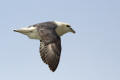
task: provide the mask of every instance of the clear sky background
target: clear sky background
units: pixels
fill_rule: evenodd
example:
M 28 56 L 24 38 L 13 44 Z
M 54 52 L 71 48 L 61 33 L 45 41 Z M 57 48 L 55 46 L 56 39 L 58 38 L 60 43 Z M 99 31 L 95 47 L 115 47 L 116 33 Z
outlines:
M 120 0 L 0 0 L 0 80 L 120 80 Z M 47 21 L 51 21 L 55 20 L 69 23 L 73 26 L 72 27 L 76 32 L 76 34 L 68 33 L 66 35 L 62 36 L 62 53 L 60 63 L 57 69 L 54 73 L 50 71 L 46 64 L 43 63 L 39 55 L 39 41 L 35 40 L 31 40 L 25 36 L 14 32 L 11 30 L 20 28 L 37 23 Z

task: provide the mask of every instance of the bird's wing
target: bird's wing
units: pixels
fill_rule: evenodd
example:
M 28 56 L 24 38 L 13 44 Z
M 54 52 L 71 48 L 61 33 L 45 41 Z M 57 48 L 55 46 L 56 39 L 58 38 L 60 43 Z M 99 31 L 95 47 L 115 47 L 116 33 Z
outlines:
M 40 54 L 42 59 L 44 63 L 48 64 L 48 65 L 51 71 L 52 69 L 53 73 L 56 69 L 59 63 L 60 56 L 61 52 L 61 41 L 60 37 L 56 34 L 55 30 L 52 29 L 52 30 L 44 28 L 44 29 L 39 30 L 39 34 L 42 39 L 40 43 Z

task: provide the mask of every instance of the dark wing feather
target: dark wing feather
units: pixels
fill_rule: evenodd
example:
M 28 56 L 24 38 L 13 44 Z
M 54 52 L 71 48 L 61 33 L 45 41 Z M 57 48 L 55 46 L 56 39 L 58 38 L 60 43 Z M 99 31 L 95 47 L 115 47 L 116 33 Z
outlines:
M 39 43 L 41 44 L 40 47 L 40 53 L 41 57 L 44 62 L 44 63 L 48 64 L 50 69 L 54 72 L 56 69 L 59 63 L 60 56 L 61 50 L 61 45 L 60 47 L 61 43 L 60 45 L 60 40 L 57 41 L 52 43 L 50 43 L 46 45 L 45 46 L 44 42 Z
M 56 33 L 54 28 L 51 29 L 47 28 L 43 28 L 41 29 L 40 27 L 39 32 L 39 34 L 42 40 L 41 39 L 40 46 L 40 54 L 42 59 L 44 63 L 48 64 L 48 65 L 51 71 L 52 69 L 53 73 L 56 69 L 59 63 L 61 51 L 61 42 L 60 38 Z
M 42 59 L 44 62 L 45 63 L 47 64 L 46 58 L 47 54 L 47 48 L 44 43 L 44 42 L 41 41 L 40 44 L 40 55 Z

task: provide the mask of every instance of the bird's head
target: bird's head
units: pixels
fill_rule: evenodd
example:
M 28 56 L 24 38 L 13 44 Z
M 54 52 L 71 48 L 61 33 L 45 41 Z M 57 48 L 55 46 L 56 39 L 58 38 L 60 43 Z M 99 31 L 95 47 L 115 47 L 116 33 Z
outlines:
M 37 30 L 37 27 L 31 26 L 23 28 L 14 30 L 13 31 L 21 33 L 27 36 L 31 39 L 40 39 L 39 34 Z
M 69 32 L 75 33 L 75 31 L 71 28 L 70 24 L 62 22 L 55 21 L 55 23 L 57 26 L 56 31 L 59 36 L 61 36 L 66 33 Z

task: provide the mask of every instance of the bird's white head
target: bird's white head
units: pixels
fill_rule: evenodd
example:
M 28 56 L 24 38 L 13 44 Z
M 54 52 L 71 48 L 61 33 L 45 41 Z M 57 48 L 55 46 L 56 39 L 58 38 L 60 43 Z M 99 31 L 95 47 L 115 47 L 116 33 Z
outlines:
M 55 21 L 53 22 L 57 25 L 56 32 L 59 36 L 61 36 L 66 33 L 69 32 L 75 33 L 75 32 L 68 23 L 61 22 Z
M 40 39 L 39 32 L 38 34 L 37 27 L 31 26 L 23 28 L 20 29 L 14 30 L 13 31 L 21 33 L 28 36 L 30 39 Z

